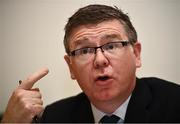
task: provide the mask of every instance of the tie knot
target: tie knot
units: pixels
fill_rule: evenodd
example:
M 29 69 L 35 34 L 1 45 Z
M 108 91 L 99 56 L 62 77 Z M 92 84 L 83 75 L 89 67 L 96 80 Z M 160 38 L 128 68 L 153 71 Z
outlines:
M 115 115 L 108 116 L 106 115 L 104 116 L 103 116 L 99 122 L 102 123 L 117 123 L 119 120 L 121 118 Z

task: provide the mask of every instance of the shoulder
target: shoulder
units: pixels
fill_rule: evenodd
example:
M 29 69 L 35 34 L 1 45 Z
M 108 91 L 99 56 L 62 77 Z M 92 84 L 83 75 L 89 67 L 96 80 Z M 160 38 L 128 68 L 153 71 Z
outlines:
M 56 110 L 60 108 L 62 112 L 62 109 L 66 109 L 66 106 L 68 106 L 68 110 L 70 110 L 71 106 L 74 110 L 74 106 L 78 106 L 83 103 L 88 101 L 88 100 L 85 94 L 83 93 L 81 93 L 75 96 L 73 96 L 59 100 L 47 106 L 47 107 L 52 109 L 56 109 Z
M 136 96 L 138 95 L 142 95 L 139 97 L 142 97 L 149 100 L 153 103 L 157 103 L 157 102 L 170 105 L 170 106 L 177 105 L 177 103 L 180 104 L 180 85 L 177 84 L 169 81 L 158 78 L 152 77 L 148 78 L 145 78 L 137 79 L 136 90 Z
M 179 85 L 172 82 L 157 78 L 151 77 L 149 78 L 137 78 L 136 85 L 136 86 L 133 92 L 128 106 L 127 113 L 128 116 L 126 117 L 127 121 L 131 121 L 148 122 L 179 122 L 180 106 L 179 107 L 180 101 L 180 87 Z M 144 120 L 140 118 L 143 116 Z
M 89 112 L 90 110 L 90 103 L 87 97 L 84 93 L 82 93 L 75 96 L 74 96 L 57 101 L 51 104 L 46 107 L 42 117 L 41 122 L 72 122 L 76 121 L 76 118 L 80 118 L 78 116 L 79 113 L 81 115 L 85 111 Z
M 175 93 L 179 92 L 180 94 L 180 85 L 176 84 L 177 83 L 172 82 L 162 79 L 154 77 L 146 77 L 148 78 L 143 78 L 137 79 L 137 85 L 143 85 L 147 86 L 147 89 L 148 87 L 151 91 L 156 92 L 163 92 L 167 94 L 171 93 Z M 177 95 L 179 95 L 178 93 Z

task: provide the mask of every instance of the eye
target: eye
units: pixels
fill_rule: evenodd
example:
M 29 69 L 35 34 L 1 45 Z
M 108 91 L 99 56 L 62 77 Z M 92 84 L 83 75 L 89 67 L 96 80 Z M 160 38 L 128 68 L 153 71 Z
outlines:
M 103 49 L 109 51 L 113 51 L 117 49 L 121 49 L 122 47 L 122 42 L 110 42 L 112 43 L 108 43 L 103 46 Z
M 108 44 L 107 47 L 107 49 L 113 49 L 115 47 L 114 44 Z
M 105 44 L 103 47 L 103 49 L 107 50 L 111 50 L 115 48 L 117 46 L 113 43 L 108 43 L 110 44 Z
M 85 48 L 81 50 L 81 54 L 87 54 L 88 52 L 88 48 Z
M 79 54 L 82 55 L 93 53 L 94 53 L 94 49 L 92 48 L 81 48 L 83 49 L 79 49 Z

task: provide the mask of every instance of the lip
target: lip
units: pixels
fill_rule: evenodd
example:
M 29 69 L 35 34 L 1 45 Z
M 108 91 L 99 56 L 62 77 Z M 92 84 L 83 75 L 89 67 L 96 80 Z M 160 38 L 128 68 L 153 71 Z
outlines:
M 101 86 L 105 86 L 111 84 L 113 80 L 113 78 L 109 76 L 105 75 L 104 76 L 100 76 L 96 77 L 95 82 L 97 85 Z M 100 80 L 99 77 L 104 77 L 107 76 L 109 78 L 105 80 Z

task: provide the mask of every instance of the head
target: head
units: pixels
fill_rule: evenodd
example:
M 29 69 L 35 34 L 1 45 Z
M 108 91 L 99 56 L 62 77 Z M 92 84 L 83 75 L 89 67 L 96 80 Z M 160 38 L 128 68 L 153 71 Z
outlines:
M 136 68 L 141 66 L 140 54 L 141 46 L 137 39 L 137 35 L 135 30 L 133 26 L 130 21 L 129 17 L 116 7 L 112 7 L 104 5 L 90 5 L 79 9 L 75 14 L 70 17 L 68 22 L 65 27 L 64 45 L 67 53 L 64 57 L 69 67 L 72 79 L 76 79 L 81 88 L 93 103 L 103 102 L 108 101 L 122 101 L 126 99 L 131 93 L 134 89 L 136 76 L 135 77 Z M 114 50 L 118 46 L 116 53 L 110 52 L 113 46 Z M 87 57 L 79 57 L 79 54 L 83 54 Z M 76 49 L 86 48 L 82 50 L 77 52 Z M 113 42 L 123 42 L 129 42 L 126 44 Z M 71 52 L 75 50 L 77 55 L 74 55 L 75 52 Z M 86 52 L 88 47 L 89 53 Z

